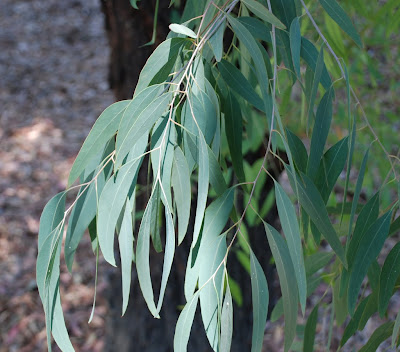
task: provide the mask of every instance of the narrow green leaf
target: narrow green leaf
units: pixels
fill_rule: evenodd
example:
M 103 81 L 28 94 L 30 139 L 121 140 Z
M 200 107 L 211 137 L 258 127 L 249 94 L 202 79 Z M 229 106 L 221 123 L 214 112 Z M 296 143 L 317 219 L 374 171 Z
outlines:
M 131 117 L 124 120 L 120 127 L 116 142 L 116 160 L 114 168 L 116 169 L 121 166 L 124 159 L 128 153 L 135 144 L 143 135 L 148 133 L 151 128 L 167 109 L 168 104 L 172 97 L 172 93 L 164 93 L 146 106 L 142 111 L 140 106 L 129 116 Z M 139 99 L 140 95 L 138 95 L 138 104 L 143 100 Z
M 336 321 L 337 326 L 342 326 L 346 319 L 348 315 L 348 307 L 347 309 L 348 304 L 347 295 L 340 296 L 340 287 L 341 281 L 336 279 L 333 288 L 333 295 L 334 309 Z
M 201 254 L 196 260 L 200 261 L 199 279 L 200 297 L 200 303 L 202 319 L 208 340 L 214 352 L 218 350 L 219 338 L 218 311 L 222 304 L 222 297 L 221 293 L 223 288 L 224 280 L 224 259 L 227 249 L 225 234 L 220 236 L 202 239 L 203 243 Z
M 343 346 L 348 340 L 348 339 L 354 335 L 358 328 L 359 323 L 365 308 L 367 304 L 370 297 L 367 297 L 360 302 L 355 313 L 347 325 L 341 339 L 340 346 Z
M 376 352 L 378 348 L 381 344 L 383 342 L 391 336 L 394 324 L 393 322 L 387 322 L 382 325 L 376 329 L 367 342 L 359 351 L 360 352 Z
M 187 39 L 179 38 L 172 38 L 166 40 L 159 45 L 152 54 L 147 61 L 140 74 L 136 87 L 134 97 L 148 86 L 160 83 L 164 83 L 167 79 L 172 70 L 180 50 Z
M 193 244 L 197 243 L 197 240 L 203 220 L 204 216 L 204 212 L 206 207 L 207 197 L 209 185 L 209 168 L 208 147 L 204 138 L 200 131 L 199 142 L 198 156 L 199 164 L 198 189 L 196 213 L 193 237 Z
M 173 32 L 180 34 L 196 39 L 197 37 L 196 33 L 195 33 L 189 28 L 182 24 L 179 24 L 173 23 L 169 25 L 169 29 Z
M 296 186 L 294 182 L 297 182 L 297 189 L 300 203 L 318 229 L 326 239 L 333 249 L 342 263 L 347 266 L 344 250 L 338 236 L 331 223 L 323 199 L 313 183 L 306 175 L 302 174 L 302 176 L 304 183 L 298 180 L 298 178 L 293 175 L 291 169 L 286 164 L 285 168 L 288 174 L 290 182 L 294 191 L 296 190 Z
M 313 129 L 311 141 L 310 152 L 307 168 L 307 175 L 314 181 L 316 177 L 317 173 L 324 150 L 325 145 L 329 131 L 332 118 L 332 104 L 333 90 L 329 89 L 325 94 L 320 103 L 317 110 L 315 122 Z
M 132 215 L 132 210 L 128 199 L 125 204 L 125 208 L 123 218 L 119 235 L 118 239 L 119 243 L 120 255 L 121 262 L 122 284 L 122 294 L 123 298 L 122 311 L 122 315 L 124 315 L 126 311 L 128 305 L 130 292 L 131 280 L 131 271 L 133 256 L 133 238 Z
M 282 22 L 288 29 L 293 20 L 296 16 L 296 8 L 295 4 L 293 0 L 271 0 L 271 3 L 272 11 Z
M 228 352 L 231 350 L 231 346 L 233 329 L 233 305 L 231 292 L 229 283 L 227 283 L 225 296 L 222 309 L 221 320 L 221 332 L 220 347 L 219 352 Z
M 246 181 L 243 168 L 242 141 L 243 128 L 241 108 L 239 104 L 233 95 L 229 91 L 224 105 L 225 125 L 225 131 L 232 161 L 234 170 L 239 182 L 244 182 Z
M 286 29 L 286 26 L 276 17 L 264 6 L 260 3 L 254 0 L 241 0 L 252 13 L 261 19 L 281 29 Z
M 209 147 L 208 149 L 209 163 L 209 176 L 210 184 L 214 189 L 219 196 L 223 194 L 226 191 L 227 187 L 226 182 L 223 176 L 220 165 L 219 164 L 214 153 L 213 152 Z
M 172 265 L 175 251 L 175 233 L 174 224 L 170 209 L 168 209 L 167 203 L 165 199 L 163 201 L 165 205 L 166 232 L 166 242 L 164 258 L 162 278 L 161 285 L 157 307 L 157 311 L 160 313 L 164 297 L 166 287 L 171 270 Z
M 368 148 L 364 155 L 359 173 L 357 180 L 356 187 L 354 194 L 351 211 L 349 225 L 349 236 L 350 236 L 352 228 L 355 213 L 359 198 L 361 192 L 361 188 L 363 183 L 369 152 L 369 148 Z
M 285 352 L 289 350 L 296 334 L 297 319 L 298 301 L 298 297 L 297 290 L 293 289 L 293 284 L 296 280 L 295 272 L 288 248 L 284 240 L 278 232 L 271 226 L 264 222 L 264 225 L 271 251 L 276 263 L 282 294 L 285 322 L 284 335 L 285 335 L 284 348 Z
M 399 311 L 396 318 L 393 330 L 392 337 L 392 348 L 394 348 L 396 344 L 396 340 L 397 341 L 400 329 L 400 311 Z
M 352 236 L 349 243 L 347 251 L 347 257 L 349 268 L 351 270 L 354 260 L 355 254 L 358 250 L 361 241 L 367 230 L 377 219 L 379 215 L 379 191 L 364 205 L 357 219 L 356 225 Z
M 383 317 L 388 305 L 391 295 L 392 297 L 394 287 L 397 280 L 400 274 L 400 241 L 392 249 L 388 255 L 382 268 L 379 285 L 380 286 L 379 293 L 379 312 L 381 317 Z
M 150 311 L 155 318 L 159 318 L 159 311 L 156 307 L 154 301 L 154 296 L 150 273 L 150 265 L 149 261 L 150 251 L 150 235 L 153 210 L 153 202 L 155 202 L 158 185 L 153 190 L 143 215 L 139 230 L 136 249 L 136 265 L 138 278 L 141 290 L 144 298 Z
M 364 47 L 363 46 L 361 39 L 351 20 L 346 13 L 338 3 L 334 0 L 319 0 L 322 6 L 329 15 L 339 26 L 343 31 L 347 33 L 360 48 Z
M 307 64 L 315 73 L 317 65 L 317 60 L 319 55 L 317 50 L 313 43 L 306 38 L 302 36 L 301 45 L 301 50 L 300 54 L 302 58 L 306 61 Z M 332 81 L 326 67 L 324 63 L 323 65 L 321 77 L 321 83 L 326 91 L 332 86 Z
M 283 231 L 285 235 L 292 263 L 294 267 L 297 284 L 299 291 L 299 295 L 301 307 L 303 315 L 305 311 L 307 288 L 305 269 L 299 226 L 297 220 L 297 216 L 293 205 L 289 198 L 281 186 L 275 181 L 275 192 L 278 211 Z
M 323 70 L 324 65 L 325 67 L 324 60 L 324 44 L 323 44 L 320 49 L 316 63 L 311 91 L 308 102 L 308 107 L 307 112 L 308 110 L 307 123 L 307 130 L 310 128 L 311 124 L 311 119 L 314 113 L 314 105 L 318 89 L 318 87 L 320 83 Z M 320 106 L 321 104 L 324 108 L 326 104 L 330 104 L 329 103 L 329 98 L 325 103 L 323 106 L 322 104 L 322 100 Z
M 272 43 L 271 35 L 270 33 L 271 29 L 269 25 L 267 25 L 261 21 L 256 18 L 252 17 L 242 16 L 237 19 L 248 29 L 248 30 L 253 36 L 255 39 L 262 40 L 269 43 Z
M 255 91 L 247 79 L 243 75 L 240 70 L 226 60 L 222 60 L 218 64 L 218 69 L 225 81 L 229 86 L 233 90 L 255 107 L 263 112 L 265 110 L 263 101 Z
M 104 110 L 103 112 L 96 121 L 88 135 L 79 152 L 71 169 L 68 180 L 68 187 L 70 187 L 75 180 L 80 176 L 88 164 L 104 147 L 117 130 L 125 110 L 132 100 L 125 100 L 113 104 Z
M 309 317 L 308 318 L 305 328 L 304 336 L 303 349 L 304 352 L 312 352 L 314 351 L 314 347 L 315 335 L 318 317 L 318 312 L 319 304 L 317 304 L 313 309 Z
M 362 238 L 357 251 L 354 256 L 354 261 L 350 275 L 348 294 L 348 303 L 349 313 L 353 315 L 360 288 L 364 278 L 372 261 L 376 258 L 380 251 L 388 234 L 390 224 L 391 212 L 389 211 L 373 223 Z
M 180 314 L 175 328 L 174 343 L 174 352 L 187 352 L 187 346 L 197 306 L 199 296 L 199 292 L 196 292 L 187 303 L 184 308 Z
M 292 154 L 293 160 L 297 167 L 301 172 L 306 172 L 307 165 L 308 161 L 308 156 L 307 151 L 303 143 L 300 138 L 288 129 L 285 129 L 287 137 L 288 144 Z
M 358 330 L 363 331 L 368 321 L 378 310 L 378 308 L 379 292 L 376 291 L 374 292 L 368 296 L 369 298 L 362 315 L 358 326 Z
M 290 28 L 290 45 L 292 57 L 293 64 L 296 73 L 299 78 L 301 77 L 300 68 L 300 61 L 301 43 L 300 24 L 299 19 L 297 16 L 292 22 Z
M 326 266 L 329 263 L 333 256 L 333 253 L 329 252 L 318 252 L 316 253 L 306 257 L 305 260 L 305 265 L 306 275 L 309 276 L 313 275 L 315 273 Z
M 190 178 L 189 169 L 185 158 L 181 149 L 177 147 L 174 152 L 174 158 L 172 172 L 172 186 L 174 191 L 175 203 L 177 208 L 178 218 L 178 245 L 182 242 L 185 236 L 187 229 L 189 221 L 190 213 L 191 195 Z
M 260 352 L 262 348 L 264 336 L 264 332 L 267 318 L 269 299 L 269 293 L 267 281 L 263 270 L 252 250 L 250 250 L 251 283 L 252 291 L 253 319 L 252 345 L 251 352 Z

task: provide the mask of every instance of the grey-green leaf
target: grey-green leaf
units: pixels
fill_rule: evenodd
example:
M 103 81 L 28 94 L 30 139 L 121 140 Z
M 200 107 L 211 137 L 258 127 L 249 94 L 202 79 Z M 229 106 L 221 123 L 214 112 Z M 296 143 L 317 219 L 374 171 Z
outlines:
M 393 291 L 396 281 L 400 275 L 400 241 L 392 249 L 388 255 L 382 268 L 380 279 L 379 287 L 379 313 L 382 318 L 388 306 L 389 300 L 393 293 Z
M 292 57 L 293 65 L 294 66 L 297 77 L 301 77 L 300 68 L 300 62 L 301 42 L 300 25 L 298 16 L 292 22 L 290 28 L 290 45 Z
M 148 86 L 152 84 L 164 83 L 168 77 L 175 64 L 176 59 L 183 44 L 188 39 L 178 38 L 171 38 L 173 39 L 168 39 L 161 43 L 152 54 L 147 61 L 140 74 L 136 87 L 134 96 L 135 96 Z
M 352 316 L 354 313 L 356 303 L 361 285 L 371 263 L 376 258 L 380 251 L 388 234 L 390 224 L 391 212 L 389 211 L 373 223 L 362 238 L 357 251 L 354 255 L 354 263 L 350 275 L 348 294 L 348 304 L 349 312 Z
M 195 33 L 189 28 L 182 24 L 179 24 L 173 23 L 169 25 L 169 29 L 173 32 L 177 33 L 178 34 L 182 34 L 191 38 L 196 39 L 197 37 L 196 33 Z
M 279 278 L 282 293 L 285 323 L 284 334 L 285 335 L 284 348 L 285 352 L 289 350 L 293 342 L 296 332 L 297 321 L 298 299 L 297 290 L 293 289 L 293 284 L 296 280 L 295 270 L 293 265 L 287 245 L 282 237 L 275 228 L 264 222 L 264 226 L 272 254 L 275 260 Z
M 267 281 L 263 270 L 252 250 L 250 248 L 250 257 L 251 279 L 252 296 L 253 316 L 253 321 L 252 344 L 251 352 L 260 352 L 262 348 L 264 336 L 264 333 L 267 317 L 269 301 L 269 293 Z
M 193 324 L 193 321 L 197 306 L 199 296 L 199 292 L 196 292 L 187 303 L 184 308 L 180 314 L 175 328 L 174 343 L 174 352 L 186 352 L 191 329 Z
M 278 211 L 283 231 L 286 237 L 288 247 L 291 259 L 294 267 L 299 293 L 300 302 L 303 314 L 305 311 L 307 288 L 304 259 L 303 258 L 303 253 L 301 241 L 301 237 L 296 213 L 293 205 L 289 198 L 279 183 L 275 182 L 275 193 Z
M 314 345 L 316 329 L 318 317 L 318 312 L 319 304 L 317 304 L 313 309 L 308 319 L 305 327 L 304 338 L 303 348 L 303 352 L 313 352 L 314 350 Z
M 394 324 L 394 323 L 389 321 L 378 327 L 371 336 L 369 340 L 366 343 L 359 351 L 360 352 L 376 352 L 378 348 L 381 344 L 382 343 L 391 336 Z
M 172 186 L 174 191 L 175 203 L 177 208 L 178 218 L 178 245 L 182 242 L 184 238 L 186 233 L 190 215 L 191 194 L 190 181 L 190 177 L 189 170 L 186 159 L 180 147 L 177 147 L 174 152 L 174 158 L 172 172 Z
M 233 329 L 233 306 L 232 297 L 229 284 L 227 281 L 226 287 L 226 291 L 222 309 L 221 320 L 221 331 L 220 348 L 220 352 L 228 352 L 231 350 L 231 346 Z
M 124 112 L 131 100 L 125 100 L 113 104 L 104 110 L 103 112 L 96 121 L 81 148 L 70 171 L 68 182 L 68 186 L 71 186 L 74 181 L 80 176 L 90 161 L 102 150 L 109 140 L 117 131 Z
M 286 29 L 286 26 L 263 5 L 255 0 L 241 0 L 252 13 L 261 19 L 281 29 Z
M 124 315 L 126 311 L 128 305 L 130 292 L 131 280 L 131 271 L 133 256 L 133 238 L 132 215 L 132 211 L 129 199 L 125 202 L 125 208 L 123 218 L 119 235 L 118 239 L 119 243 L 120 256 L 121 262 L 122 284 L 122 292 L 123 298 L 122 311 L 122 315 Z
M 350 18 L 338 3 L 334 0 L 319 0 L 322 6 L 329 15 L 339 26 L 343 31 L 347 33 L 360 48 L 364 47 L 363 46 L 361 39 Z
M 133 112 L 128 119 L 124 119 L 123 124 L 121 124 L 116 143 L 116 155 L 115 170 L 122 164 L 123 160 L 134 145 L 143 135 L 148 133 L 151 128 L 167 109 L 168 104 L 172 97 L 172 93 L 165 93 L 155 99 L 142 110 L 142 108 L 138 106 L 140 113 Z M 140 99 L 137 103 L 141 103 Z
M 345 267 L 347 266 L 344 250 L 338 236 L 331 223 L 322 197 L 313 183 L 306 175 L 302 174 L 302 178 L 304 183 L 292 174 L 291 168 L 287 166 L 286 169 L 293 190 L 296 190 L 296 186 L 294 182 L 297 182 L 297 189 L 300 203 L 310 217 L 310 218 L 331 246 Z
M 400 328 L 400 311 L 399 311 L 396 318 L 393 330 L 392 337 L 392 347 L 393 349 L 395 345 L 398 338 L 398 336 Z
M 225 81 L 230 87 L 232 89 L 251 104 L 258 109 L 262 111 L 265 110 L 263 101 L 260 96 L 256 93 L 254 89 L 249 82 L 240 71 L 240 70 L 226 60 L 222 60 L 218 64 L 218 69 Z

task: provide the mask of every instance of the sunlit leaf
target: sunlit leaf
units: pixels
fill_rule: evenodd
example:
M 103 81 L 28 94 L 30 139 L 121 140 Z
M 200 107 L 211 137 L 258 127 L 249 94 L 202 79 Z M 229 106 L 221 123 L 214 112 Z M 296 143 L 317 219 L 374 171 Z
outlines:
M 182 34 L 191 38 L 196 39 L 197 37 L 196 33 L 195 33 L 189 28 L 184 25 L 180 24 L 173 23 L 169 25 L 169 29 L 174 32 L 178 34 Z
M 260 3 L 255 0 L 241 0 L 252 13 L 261 19 L 281 29 L 286 29 L 286 26 L 276 17 L 264 6 Z

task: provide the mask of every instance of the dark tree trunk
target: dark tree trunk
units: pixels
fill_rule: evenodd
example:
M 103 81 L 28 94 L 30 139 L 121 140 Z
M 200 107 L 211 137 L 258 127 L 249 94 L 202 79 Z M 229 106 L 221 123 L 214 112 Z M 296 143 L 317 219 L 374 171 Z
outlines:
M 108 291 L 109 311 L 107 322 L 106 351 L 116 351 L 120 352 L 131 351 L 162 352 L 173 351 L 173 339 L 175 326 L 182 306 L 185 302 L 183 291 L 185 271 L 191 238 L 189 230 L 187 238 L 176 250 L 173 267 L 167 288 L 160 320 L 154 319 L 149 312 L 141 293 L 135 271 L 133 276 L 130 302 L 125 316 L 121 318 L 122 295 L 121 290 L 121 278 L 119 274 L 110 274 L 110 286 Z M 109 74 L 110 84 L 115 93 L 117 100 L 126 99 L 132 96 L 140 71 L 148 57 L 154 49 L 155 46 L 139 47 L 151 39 L 153 25 L 154 1 L 143 0 L 138 3 L 140 10 L 134 10 L 128 0 L 101 0 L 106 20 L 106 26 L 111 48 L 110 70 Z M 230 275 L 241 285 L 244 306 L 234 308 L 234 338 L 231 351 L 249 351 L 251 346 L 252 312 L 250 277 L 237 260 L 235 255 L 231 252 L 228 262 Z M 274 286 L 275 272 L 269 264 L 270 252 L 263 227 L 249 229 L 251 245 L 265 272 L 271 289 L 270 302 L 275 302 Z M 188 350 L 194 352 L 205 352 L 211 350 L 206 337 L 198 309 L 189 342 Z M 156 44 L 162 41 L 168 33 L 169 15 L 168 7 L 170 0 L 160 0 L 160 6 Z M 162 254 L 151 253 L 151 271 L 156 292 L 159 285 L 163 261 Z M 274 223 L 276 218 L 276 208 L 270 212 L 267 222 Z M 270 180 L 264 188 L 265 196 L 272 189 L 273 184 Z M 147 200 L 140 198 L 138 207 L 143 209 Z M 146 175 L 139 175 L 142 184 L 146 184 Z M 280 170 L 279 166 L 272 171 L 277 177 Z M 251 163 L 261 156 L 262 150 L 259 155 L 255 155 Z M 146 167 L 141 168 L 146 171 Z

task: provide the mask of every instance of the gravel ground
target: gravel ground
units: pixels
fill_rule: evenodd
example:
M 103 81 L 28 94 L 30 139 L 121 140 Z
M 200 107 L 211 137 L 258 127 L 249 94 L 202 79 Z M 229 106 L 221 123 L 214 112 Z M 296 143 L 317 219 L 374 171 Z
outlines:
M 37 235 L 40 213 L 48 199 L 56 193 L 65 188 L 67 175 L 75 156 L 95 119 L 113 100 L 112 92 L 108 90 L 107 75 L 109 52 L 99 0 L 83 0 L 63 1 L 51 0 L 41 1 L 1 0 L 0 6 L 0 237 L 0 351 L 42 351 L 46 350 L 44 316 L 36 288 L 34 271 L 37 252 Z M 101 351 L 104 332 L 105 302 L 99 299 L 93 324 L 87 325 L 93 296 L 95 262 L 87 240 L 78 253 L 76 268 L 73 277 L 62 268 L 63 305 L 77 351 Z M 105 285 L 100 272 L 99 292 Z

